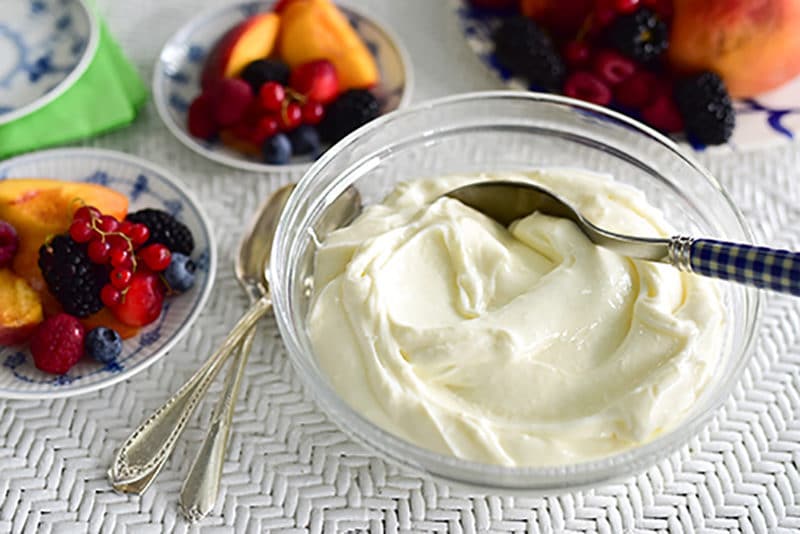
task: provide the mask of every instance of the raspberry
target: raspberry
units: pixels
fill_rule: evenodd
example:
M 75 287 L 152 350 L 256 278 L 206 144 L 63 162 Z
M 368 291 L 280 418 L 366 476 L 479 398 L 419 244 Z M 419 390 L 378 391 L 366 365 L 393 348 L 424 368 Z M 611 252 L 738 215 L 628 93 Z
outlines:
M 735 126 L 735 115 L 730 97 L 723 81 L 718 75 L 709 70 L 698 75 L 679 81 L 675 88 L 675 100 L 685 123 L 686 133 L 692 138 L 704 144 L 721 144 L 727 141 L 732 134 Z
M 131 238 L 137 246 L 158 243 L 165 245 L 172 252 L 179 252 L 190 256 L 194 248 L 194 240 L 189 228 L 167 212 L 155 209 L 147 208 L 127 215 L 126 220 L 134 223 Z M 144 242 L 140 242 L 144 234 L 148 234 Z
M 207 93 L 203 93 L 192 101 L 189 107 L 187 115 L 187 123 L 188 131 L 192 136 L 207 140 L 215 136 L 219 132 L 212 115 L 211 98 Z
M 606 83 L 611 86 L 615 86 L 629 78 L 635 72 L 636 67 L 632 61 L 613 51 L 607 50 L 598 53 L 593 62 L 593 71 L 598 76 Z
M 100 291 L 108 279 L 108 269 L 102 265 L 94 264 L 90 259 L 85 246 L 78 244 L 65 234 L 57 236 L 40 247 L 38 264 L 49 289 L 67 313 L 79 317 L 86 317 L 102 309 L 103 305 L 100 296 Z
M 378 101 L 372 93 L 366 90 L 354 90 L 345 91 L 325 109 L 325 115 L 319 125 L 320 137 L 327 142 L 334 143 L 361 126 L 374 119 L 380 114 L 380 107 Z
M 659 95 L 654 101 L 642 110 L 641 114 L 644 121 L 651 126 L 665 133 L 673 133 L 682 131 L 684 128 L 684 122 L 678 109 L 673 100 L 667 95 Z
M 19 239 L 15 228 L 9 223 L 0 220 L 0 268 L 3 268 L 11 263 L 19 247 Z
M 65 313 L 61 313 L 47 319 L 39 325 L 30 342 L 30 349 L 36 367 L 42 371 L 54 374 L 64 374 L 79 360 L 84 353 L 84 328 L 77 318 Z
M 509 19 L 505 19 L 492 35 L 495 46 L 495 54 L 500 64 L 516 75 L 526 79 L 529 83 L 546 91 L 554 92 L 561 86 L 565 72 L 564 64 L 552 41 L 545 31 L 534 22 L 526 17 L 514 17 Z
M 577 71 L 570 75 L 565 84 L 563 92 L 566 96 L 583 100 L 600 105 L 608 105 L 611 101 L 611 92 L 607 85 L 591 73 L 583 71 Z
M 623 81 L 614 88 L 614 96 L 616 100 L 620 105 L 636 110 L 640 109 L 651 103 L 657 95 L 656 88 L 659 82 L 658 78 L 650 72 L 644 70 L 640 70 L 635 72 L 627 79 Z
M 225 78 L 216 85 L 213 91 L 211 105 L 213 119 L 219 126 L 232 126 L 240 120 L 253 101 L 253 94 L 251 88 L 245 81 L 235 78 Z

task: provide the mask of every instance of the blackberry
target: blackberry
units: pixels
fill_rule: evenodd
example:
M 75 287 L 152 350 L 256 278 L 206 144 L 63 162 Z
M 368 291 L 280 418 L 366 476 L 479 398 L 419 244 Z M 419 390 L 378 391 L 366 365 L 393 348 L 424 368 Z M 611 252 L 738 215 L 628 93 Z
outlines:
M 708 145 L 725 143 L 733 133 L 735 122 L 735 114 L 730 96 L 723 81 L 716 73 L 706 71 L 697 75 L 678 81 L 675 87 L 674 94 L 676 103 L 684 122 L 687 135 L 692 139 Z
M 56 298 L 66 313 L 81 318 L 91 315 L 101 310 L 103 306 L 100 296 L 101 289 L 109 281 L 109 270 L 106 266 L 92 263 L 86 251 L 86 247 L 75 242 L 68 234 L 57 236 L 40 247 L 38 264 L 49 290 Z
M 182 223 L 167 212 L 155 209 L 147 208 L 127 215 L 126 219 L 131 222 L 146 225 L 150 232 L 150 237 L 143 247 L 154 243 L 159 243 L 165 246 L 172 252 L 178 252 L 190 256 L 194 248 L 194 240 L 191 231 Z
M 250 85 L 254 94 L 257 95 L 262 85 L 267 82 L 273 81 L 287 86 L 290 75 L 290 69 L 288 65 L 278 60 L 273 60 L 259 59 L 248 64 L 243 70 L 240 77 Z
M 525 17 L 513 17 L 504 20 L 494 32 L 492 38 L 495 45 L 495 55 L 500 65 L 509 70 L 513 75 L 522 77 L 537 88 L 550 92 L 558 91 L 562 86 L 566 71 L 564 63 L 548 34 L 533 21 Z
M 645 64 L 652 63 L 657 59 L 667 50 L 669 43 L 669 30 L 667 24 L 659 18 L 655 12 L 646 8 L 641 8 L 633 13 L 619 16 L 609 25 L 607 36 L 611 46 L 630 58 Z
M 367 90 L 352 89 L 343 93 L 327 107 L 324 118 L 319 125 L 319 133 L 324 141 L 334 143 L 338 141 L 354 130 L 379 116 L 380 112 L 380 106 L 375 96 Z

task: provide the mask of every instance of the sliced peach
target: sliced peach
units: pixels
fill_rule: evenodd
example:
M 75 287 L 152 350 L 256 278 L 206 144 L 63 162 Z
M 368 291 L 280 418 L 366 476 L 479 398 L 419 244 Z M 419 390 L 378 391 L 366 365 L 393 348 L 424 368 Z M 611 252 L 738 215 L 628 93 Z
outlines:
M 38 293 L 31 288 L 24 279 L 16 275 L 9 269 L 0 269 L 0 345 L 9 346 L 24 343 L 33 333 L 38 325 L 43 319 L 42 305 Z
M 202 75 L 201 84 L 204 90 L 209 88 L 222 78 L 232 78 L 238 76 L 247 64 L 255 60 L 265 58 L 271 54 L 277 38 L 279 28 L 280 18 L 276 13 L 263 13 L 252 16 L 230 30 L 223 36 L 213 48 L 206 61 Z
M 379 80 L 379 73 L 375 60 L 362 40 L 341 11 L 329 0 L 293 0 L 282 7 L 281 18 L 281 30 L 278 40 L 278 50 L 282 59 L 292 67 L 320 59 L 328 59 L 336 68 L 342 90 L 373 87 Z
M 12 267 L 17 274 L 25 278 L 34 289 L 41 292 L 46 289 L 38 265 L 38 250 L 48 237 L 67 231 L 74 213 L 81 205 L 91 205 L 96 207 L 102 212 L 122 220 L 127 213 L 128 201 L 126 196 L 109 188 L 96 184 L 78 183 L 47 179 L 9 179 L 0 181 L 0 218 L 12 224 L 17 231 L 20 242 Z

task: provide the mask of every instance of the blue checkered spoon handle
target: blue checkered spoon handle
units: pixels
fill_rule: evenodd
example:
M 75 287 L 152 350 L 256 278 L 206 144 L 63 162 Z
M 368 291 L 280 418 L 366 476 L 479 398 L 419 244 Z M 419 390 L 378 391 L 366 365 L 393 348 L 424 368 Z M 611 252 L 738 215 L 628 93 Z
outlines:
M 671 238 L 669 246 L 669 261 L 679 269 L 711 277 L 723 279 L 800 296 L 800 254 L 790 251 L 708 239 L 696 239 L 679 236 Z

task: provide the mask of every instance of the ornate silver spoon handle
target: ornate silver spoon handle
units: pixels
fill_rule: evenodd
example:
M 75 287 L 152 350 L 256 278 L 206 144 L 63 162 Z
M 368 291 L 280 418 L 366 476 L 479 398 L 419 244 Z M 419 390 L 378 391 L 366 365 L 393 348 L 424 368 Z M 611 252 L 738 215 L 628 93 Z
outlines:
M 207 435 L 195 458 L 182 487 L 179 501 L 181 509 L 185 517 L 193 522 L 201 520 L 212 510 L 217 498 L 232 421 L 241 382 L 257 327 L 253 327 L 246 335 L 238 353 L 226 377 L 223 390 L 214 410 Z
M 140 425 L 121 446 L 109 471 L 109 477 L 113 486 L 122 492 L 140 493 L 146 490 L 152 482 L 173 450 L 178 439 L 200 401 L 227 358 L 254 324 L 271 308 L 270 299 L 265 296 L 255 302 L 234 327 L 221 346 L 191 378 L 169 399 Z

